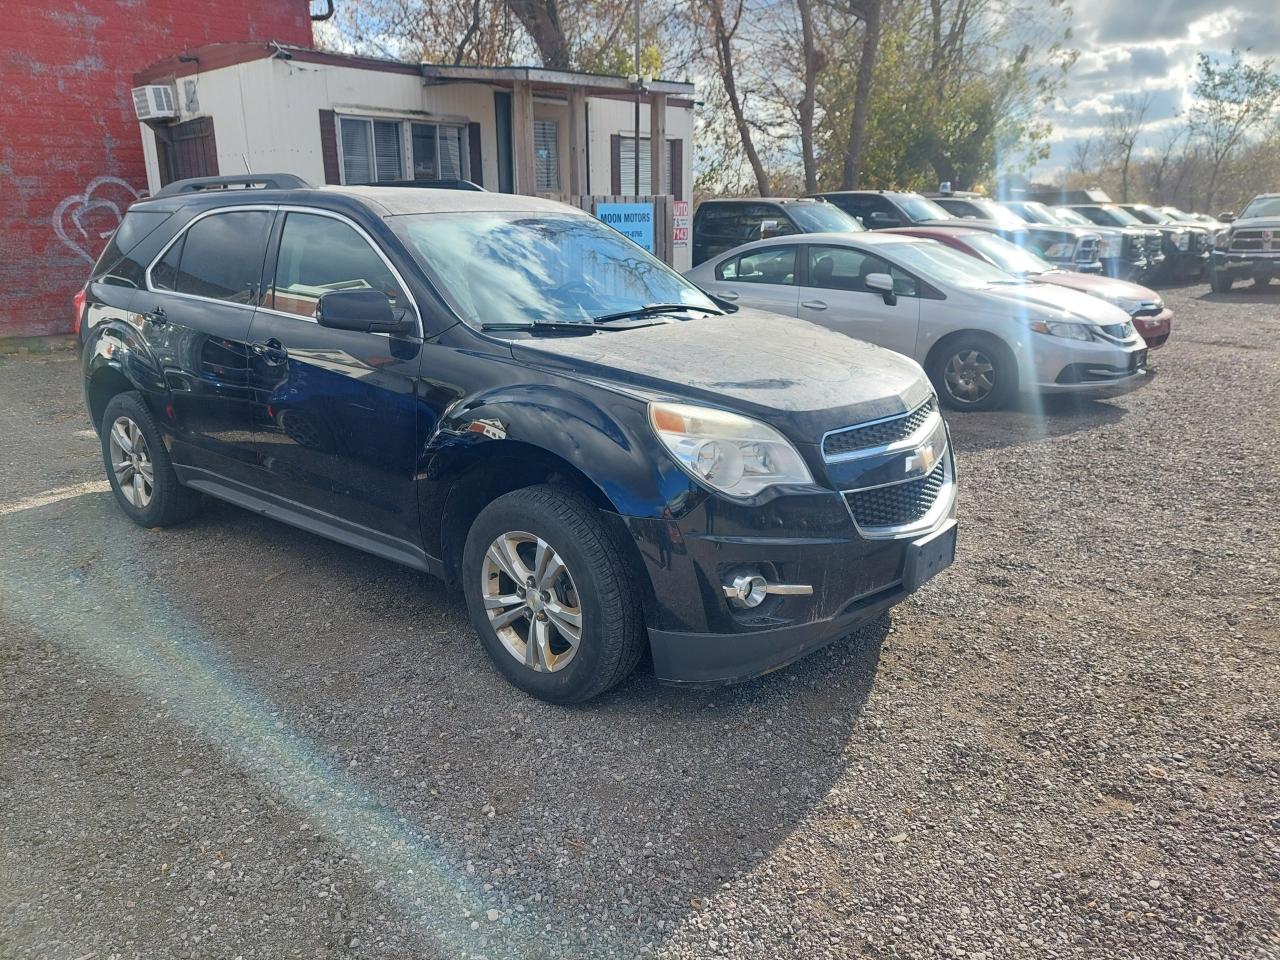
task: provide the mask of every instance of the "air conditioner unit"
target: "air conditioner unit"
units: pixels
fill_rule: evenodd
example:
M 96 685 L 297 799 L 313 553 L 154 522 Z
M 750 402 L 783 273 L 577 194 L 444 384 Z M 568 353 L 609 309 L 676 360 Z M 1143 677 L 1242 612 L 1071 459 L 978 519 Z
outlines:
M 153 84 L 132 88 L 132 97 L 136 116 L 140 121 L 178 117 L 176 94 L 172 86 L 165 84 Z

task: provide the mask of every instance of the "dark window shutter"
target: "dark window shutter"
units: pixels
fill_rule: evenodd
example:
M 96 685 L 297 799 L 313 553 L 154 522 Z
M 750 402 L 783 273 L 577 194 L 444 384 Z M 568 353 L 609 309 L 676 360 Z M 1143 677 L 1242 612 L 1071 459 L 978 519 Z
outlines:
M 481 148 L 481 125 L 477 122 L 470 122 L 468 126 L 468 141 L 470 176 L 471 181 L 483 187 L 483 168 Z
M 669 189 L 675 200 L 683 200 L 683 139 L 673 139 L 668 142 L 671 153 L 670 160 L 670 181 Z
M 341 179 L 337 144 L 335 111 L 330 110 L 319 110 L 321 148 L 325 180 L 325 184 L 341 184 Z
M 610 171 L 611 195 L 618 196 L 622 194 L 621 182 L 621 137 L 618 133 L 610 136 Z

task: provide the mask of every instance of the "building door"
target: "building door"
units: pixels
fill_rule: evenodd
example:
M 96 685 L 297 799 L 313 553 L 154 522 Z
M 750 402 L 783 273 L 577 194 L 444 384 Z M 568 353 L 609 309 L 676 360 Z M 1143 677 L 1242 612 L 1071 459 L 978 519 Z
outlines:
M 497 148 L 497 160 L 499 176 L 499 191 L 505 193 L 514 193 L 512 138 L 512 96 L 510 92 L 500 91 L 494 93 Z
M 174 181 L 194 177 L 215 176 L 219 173 L 213 122 L 213 117 L 201 117 L 177 124 L 152 127 L 155 135 L 161 186 L 166 185 Z

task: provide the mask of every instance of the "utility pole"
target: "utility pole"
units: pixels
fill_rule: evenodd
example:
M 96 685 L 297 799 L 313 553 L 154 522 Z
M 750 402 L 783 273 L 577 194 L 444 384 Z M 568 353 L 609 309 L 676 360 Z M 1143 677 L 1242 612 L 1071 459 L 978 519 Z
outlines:
M 634 178 L 634 196 L 640 196 L 640 169 L 639 160 L 641 152 L 640 139 L 640 127 L 642 84 L 640 59 L 641 55 L 640 13 L 641 5 L 641 0 L 634 0 L 634 37 L 635 57 L 634 61 L 636 93 L 634 111 L 634 125 L 635 141 L 633 158 Z

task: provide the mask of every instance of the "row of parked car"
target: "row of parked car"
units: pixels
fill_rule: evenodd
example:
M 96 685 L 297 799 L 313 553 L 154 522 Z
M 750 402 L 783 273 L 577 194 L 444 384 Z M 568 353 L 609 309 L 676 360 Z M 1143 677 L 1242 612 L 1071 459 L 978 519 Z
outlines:
M 1164 232 L 1128 226 L 1111 228 L 1026 221 L 1010 208 L 982 197 L 877 191 L 853 191 L 790 199 L 729 199 L 704 201 L 694 216 L 694 266 L 688 278 L 723 301 L 795 316 L 910 356 L 924 366 L 945 405 L 960 410 L 985 410 L 1006 404 L 1020 391 L 1115 396 L 1145 384 L 1149 351 L 1164 345 L 1170 336 L 1173 315 L 1155 291 L 1124 278 L 1152 270 L 1145 254 L 1136 261 L 1117 260 L 1102 234 L 1113 228 L 1122 251 L 1151 248 L 1164 266 Z M 1170 247 L 1195 249 L 1197 270 L 1213 244 L 1207 226 L 1169 227 Z M 1068 207 L 1111 217 L 1110 205 Z M 1051 208 L 1032 203 L 1028 212 L 1048 218 Z

